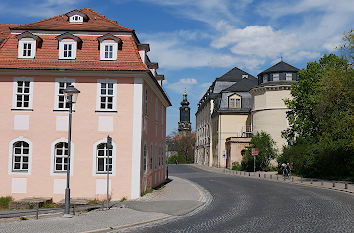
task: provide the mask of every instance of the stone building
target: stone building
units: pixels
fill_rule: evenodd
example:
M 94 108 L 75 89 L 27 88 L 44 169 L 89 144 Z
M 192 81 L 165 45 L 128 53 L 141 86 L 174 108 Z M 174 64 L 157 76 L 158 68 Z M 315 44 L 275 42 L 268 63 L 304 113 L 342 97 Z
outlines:
M 63 199 L 66 186 L 66 173 L 68 165 L 68 107 L 62 91 L 70 84 L 81 91 L 74 106 L 70 163 L 71 181 L 71 198 L 105 198 L 107 168 L 110 173 L 110 195 L 113 200 L 124 198 L 136 198 L 146 190 L 159 185 L 165 181 L 165 152 L 166 108 L 171 104 L 162 87 L 164 76 L 157 73 L 158 64 L 150 61 L 148 55 L 149 45 L 140 42 L 134 30 L 122 26 L 90 9 L 85 8 L 36 22 L 22 25 L 0 25 L 0 92 L 2 96 L 0 103 L 0 169 L 1 183 L 0 196 L 11 196 L 16 199 L 28 197 L 51 197 L 55 202 Z M 113 148 L 108 148 L 106 139 L 108 134 L 112 137 Z
M 196 114 L 196 124 L 197 138 L 195 154 L 196 162 L 202 164 L 210 166 L 231 168 L 233 162 L 241 162 L 243 151 L 249 144 L 252 133 L 264 131 L 270 134 L 275 141 L 279 151 L 286 142 L 281 136 L 281 131 L 286 129 L 288 125 L 286 114 L 287 109 L 284 103 L 284 100 L 291 97 L 290 93 L 291 83 L 297 79 L 297 75 L 298 69 L 282 61 L 260 73 L 257 78 L 235 67 L 224 75 L 214 81 L 198 104 L 198 110 Z

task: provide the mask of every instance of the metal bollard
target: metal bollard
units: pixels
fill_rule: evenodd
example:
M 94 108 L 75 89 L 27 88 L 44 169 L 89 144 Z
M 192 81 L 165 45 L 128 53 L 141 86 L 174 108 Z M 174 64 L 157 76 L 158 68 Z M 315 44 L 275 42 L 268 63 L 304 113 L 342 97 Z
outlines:
M 276 175 L 276 180 L 278 180 L 278 175 Z
M 311 184 L 313 184 L 313 180 L 311 178 L 310 183 Z
M 348 184 L 349 183 L 345 182 L 345 189 L 348 189 Z
M 248 174 L 250 177 L 250 172 Z
M 75 215 L 76 214 L 75 209 L 75 205 L 73 205 L 73 215 Z
M 264 174 L 264 178 L 266 178 L 266 174 Z
M 321 179 L 321 186 L 323 186 L 323 181 Z
M 335 181 L 333 181 L 333 185 L 331 186 L 335 187 Z
M 38 221 L 39 217 L 39 209 L 37 207 L 36 212 L 36 218 Z
M 292 182 L 294 182 L 294 177 L 292 177 Z
M 272 173 L 270 176 L 270 179 L 272 179 Z
M 104 202 L 102 202 L 102 204 L 101 209 L 104 210 Z
M 260 174 L 258 174 L 259 176 L 260 179 Z
M 301 176 L 300 182 L 303 183 L 303 178 Z

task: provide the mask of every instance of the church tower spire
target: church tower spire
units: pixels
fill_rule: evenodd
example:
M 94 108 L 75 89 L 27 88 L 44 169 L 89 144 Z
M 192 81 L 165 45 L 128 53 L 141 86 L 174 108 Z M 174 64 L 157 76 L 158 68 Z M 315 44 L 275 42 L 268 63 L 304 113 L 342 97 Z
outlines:
M 180 120 L 178 123 L 178 130 L 180 135 L 183 134 L 185 135 L 186 134 L 191 132 L 190 113 L 190 109 L 189 104 L 187 97 L 187 94 L 186 89 L 183 94 L 183 97 L 180 108 Z

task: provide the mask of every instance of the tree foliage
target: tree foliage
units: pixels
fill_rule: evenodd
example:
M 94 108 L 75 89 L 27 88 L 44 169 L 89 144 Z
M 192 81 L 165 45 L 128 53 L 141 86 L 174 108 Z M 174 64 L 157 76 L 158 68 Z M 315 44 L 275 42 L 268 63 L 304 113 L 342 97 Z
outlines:
M 275 147 L 275 143 L 273 139 L 272 139 L 270 135 L 264 132 L 257 132 L 257 133 L 253 135 L 250 142 L 251 146 L 247 148 L 246 152 L 242 159 L 241 166 L 242 166 L 242 170 L 249 171 L 253 171 L 254 167 L 254 158 L 252 155 L 252 148 L 258 148 L 259 150 L 259 154 L 256 158 L 256 170 L 266 171 L 270 169 L 269 164 L 270 166 L 270 161 L 276 157 L 277 155 L 277 151 Z
M 278 162 L 294 162 L 294 168 L 292 169 L 302 175 L 313 177 L 341 178 L 346 175 L 347 178 L 354 179 L 353 169 L 354 165 L 354 82 L 353 64 L 350 61 L 353 57 L 353 30 L 347 33 L 343 39 L 344 43 L 341 47 L 342 57 L 333 54 L 325 55 L 317 61 L 309 62 L 306 68 L 298 72 L 298 80 L 293 84 L 291 92 L 293 98 L 285 101 L 289 109 L 287 116 L 290 126 L 291 127 L 282 133 L 287 139 L 290 145 L 283 150 L 283 155 L 279 158 Z

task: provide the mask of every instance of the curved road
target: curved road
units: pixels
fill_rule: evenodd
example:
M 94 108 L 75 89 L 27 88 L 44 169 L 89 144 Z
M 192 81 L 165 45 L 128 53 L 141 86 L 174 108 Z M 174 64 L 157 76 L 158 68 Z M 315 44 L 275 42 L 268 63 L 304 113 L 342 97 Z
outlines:
M 170 232 L 211 232 L 215 233 L 224 232 L 341 232 L 354 232 L 354 195 L 328 190 L 256 179 L 212 173 L 189 166 L 177 165 L 179 166 L 169 166 L 169 171 L 171 175 L 176 176 L 193 181 L 208 190 L 213 198 L 209 206 L 203 209 L 195 215 L 176 219 L 172 221 L 149 225 L 136 228 L 132 232 L 161 232 L 165 233 Z

